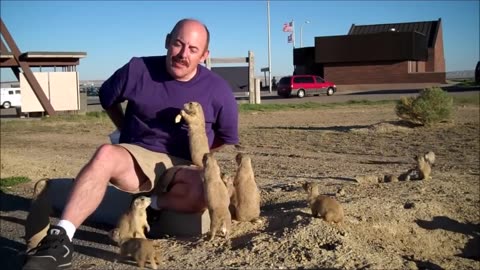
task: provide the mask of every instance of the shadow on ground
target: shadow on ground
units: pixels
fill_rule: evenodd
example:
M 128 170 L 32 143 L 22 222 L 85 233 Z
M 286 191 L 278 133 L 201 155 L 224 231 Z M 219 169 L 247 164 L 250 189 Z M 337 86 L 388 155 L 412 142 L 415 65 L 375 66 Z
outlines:
M 417 225 L 424 229 L 431 230 L 435 230 L 440 229 L 453 232 L 467 235 L 469 238 L 468 242 L 462 250 L 463 253 L 456 255 L 465 258 L 473 259 L 479 261 L 480 261 L 480 224 L 466 223 L 462 223 L 445 216 L 435 216 L 431 221 L 421 220 L 416 220 Z

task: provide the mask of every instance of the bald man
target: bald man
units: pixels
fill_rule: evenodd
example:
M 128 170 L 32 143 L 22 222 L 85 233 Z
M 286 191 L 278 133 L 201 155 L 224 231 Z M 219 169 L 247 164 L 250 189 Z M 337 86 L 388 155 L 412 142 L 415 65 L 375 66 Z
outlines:
M 184 19 L 177 22 L 165 40 L 166 55 L 160 56 L 134 57 L 104 82 L 99 91 L 99 95 L 101 104 L 121 134 L 119 144 L 104 144 L 98 147 L 90 161 L 82 168 L 77 176 L 58 225 L 53 225 L 38 246 L 29 252 L 23 269 L 63 269 L 71 266 L 73 248 L 72 239 L 76 230 L 100 205 L 109 184 L 129 193 L 152 192 L 156 184 L 160 185 L 152 196 L 151 210 L 168 209 L 189 213 L 203 211 L 206 207 L 200 168 L 193 166 L 174 166 L 191 164 L 187 123 L 177 124 L 173 120 L 187 102 L 195 101 L 201 103 L 205 116 L 205 126 L 210 148 L 213 152 L 228 144 L 238 144 L 238 114 L 237 105 L 232 90 L 227 82 L 217 75 L 201 65 L 209 55 L 210 34 L 207 27 L 198 20 Z M 125 101 L 128 101 L 125 112 L 120 104 Z M 169 170 L 176 170 L 169 174 Z

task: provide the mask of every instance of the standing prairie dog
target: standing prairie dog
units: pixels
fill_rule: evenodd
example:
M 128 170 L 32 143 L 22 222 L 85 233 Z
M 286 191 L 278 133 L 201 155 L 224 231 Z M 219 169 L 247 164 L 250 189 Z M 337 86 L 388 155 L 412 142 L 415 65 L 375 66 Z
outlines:
M 127 212 L 122 215 L 119 221 L 117 226 L 118 232 L 118 242 L 121 243 L 126 239 L 133 238 L 146 238 L 144 230 L 150 231 L 150 227 L 147 221 L 146 208 L 150 205 L 151 199 L 145 196 L 141 196 L 134 199 L 130 208 Z
M 307 197 L 310 208 L 314 217 L 320 217 L 327 222 L 331 222 L 338 223 L 343 221 L 344 216 L 344 212 L 342 207 L 337 200 L 328 196 L 323 195 L 319 195 L 318 184 L 319 183 L 305 182 L 302 186 L 307 193 Z
M 427 152 L 424 156 L 425 160 L 431 165 L 433 165 L 435 162 L 436 157 L 434 152 L 432 151 Z
M 222 173 L 221 177 L 223 181 L 227 188 L 228 194 L 230 201 L 229 205 L 229 209 L 231 216 L 232 220 L 234 218 L 235 214 L 235 206 L 236 202 L 235 195 L 235 189 L 233 181 L 234 181 L 233 177 L 230 174 L 226 173 Z
M 431 172 L 431 164 L 426 157 L 427 156 L 418 156 L 416 157 L 417 163 L 417 168 L 420 173 L 420 180 L 429 180 Z
M 37 181 L 34 186 L 33 196 L 28 215 L 26 219 L 25 226 L 25 238 L 27 246 L 27 252 L 31 249 L 37 246 L 40 241 L 45 237 L 50 226 L 50 216 L 52 212 L 52 203 L 48 193 L 48 183 L 49 179 L 45 178 Z
M 122 257 L 132 256 L 135 260 L 140 268 L 143 269 L 147 260 L 150 262 L 152 269 L 157 269 L 157 263 L 160 263 L 160 257 L 154 246 L 154 241 L 149 239 L 139 238 L 130 238 L 126 240 L 119 243 L 120 247 L 120 253 Z
M 235 206 L 235 219 L 239 221 L 253 221 L 258 219 L 260 215 L 260 192 L 256 184 L 253 170 L 250 156 L 240 153 L 236 154 L 237 170 L 234 180 L 235 196 L 234 194 Z
M 231 215 L 229 209 L 230 200 L 227 188 L 221 177 L 220 168 L 212 153 L 206 153 L 203 158 L 204 174 L 204 187 L 208 210 L 210 217 L 210 232 L 209 240 L 213 239 L 218 230 L 221 230 L 226 239 L 228 239 L 231 226 Z
M 185 120 L 188 125 L 189 145 L 193 164 L 202 167 L 203 163 L 202 161 L 204 154 L 210 152 L 207 135 L 206 134 L 204 113 L 201 104 L 197 102 L 189 102 L 184 104 L 184 107 L 177 116 L 175 120 L 176 123 L 180 122 L 181 118 L 185 119 Z

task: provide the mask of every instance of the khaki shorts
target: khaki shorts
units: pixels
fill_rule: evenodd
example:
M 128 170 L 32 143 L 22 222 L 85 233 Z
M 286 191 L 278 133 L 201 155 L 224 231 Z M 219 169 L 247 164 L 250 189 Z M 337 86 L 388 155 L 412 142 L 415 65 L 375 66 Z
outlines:
M 167 188 L 178 169 L 192 164 L 191 161 L 169 155 L 168 154 L 151 151 L 140 146 L 122 143 L 123 144 L 115 144 L 126 149 L 132 156 L 148 179 L 136 192 L 131 192 L 129 193 L 151 192 L 155 186 L 155 193 L 160 192 L 166 192 Z

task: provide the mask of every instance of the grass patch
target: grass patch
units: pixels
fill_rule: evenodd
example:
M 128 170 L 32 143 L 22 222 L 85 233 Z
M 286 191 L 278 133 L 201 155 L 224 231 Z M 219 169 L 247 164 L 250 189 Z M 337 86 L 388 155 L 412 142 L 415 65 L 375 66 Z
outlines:
M 474 94 L 463 96 L 453 96 L 454 102 L 454 104 L 459 105 L 480 105 L 480 93 L 472 93 Z
M 59 121 L 73 122 L 89 120 L 93 119 L 100 120 L 106 120 L 110 121 L 110 119 L 105 111 L 95 111 L 91 112 L 87 112 L 85 115 L 75 114 L 58 114 L 53 116 L 45 117 L 40 118 L 44 121 Z
M 454 80 L 452 81 L 457 82 L 459 83 L 455 85 L 458 86 L 462 86 L 466 87 L 475 86 L 480 86 L 480 84 L 476 83 L 475 80 L 471 79 L 465 79 L 463 80 Z
M 15 176 L 15 177 L 0 178 L 0 190 L 4 190 L 5 188 L 10 187 L 23 183 L 29 182 L 31 181 L 28 177 L 18 176 L 20 177 Z
M 313 102 L 295 103 L 275 104 L 271 103 L 267 104 L 239 104 L 239 112 L 262 111 L 279 111 L 301 109 L 309 109 L 328 108 L 332 108 L 342 106 L 352 106 L 359 105 L 357 106 L 373 105 L 377 105 L 394 104 L 396 100 L 381 100 L 377 101 L 361 100 L 351 100 L 346 102 L 330 103 L 319 103 Z

